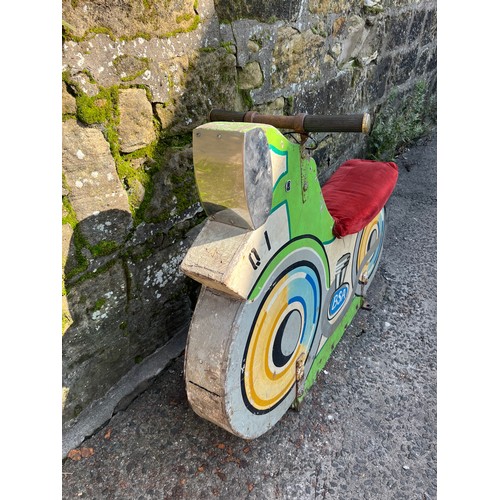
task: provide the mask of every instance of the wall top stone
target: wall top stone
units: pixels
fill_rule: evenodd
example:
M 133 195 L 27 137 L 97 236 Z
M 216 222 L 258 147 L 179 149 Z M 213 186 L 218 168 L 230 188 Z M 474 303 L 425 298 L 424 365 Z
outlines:
M 200 48 L 211 47 L 218 47 L 220 43 L 219 24 L 216 16 L 206 18 L 201 27 L 190 33 L 180 33 L 170 38 L 156 38 L 146 39 L 141 37 L 131 40 L 115 40 L 109 34 L 97 33 L 88 39 L 80 41 L 68 40 L 63 43 L 63 71 L 68 71 L 72 80 L 76 81 L 83 92 L 89 95 L 96 95 L 99 86 L 106 87 L 125 84 L 130 85 L 147 85 L 151 92 L 153 102 L 165 102 L 169 97 L 168 77 L 174 77 L 164 70 L 170 60 L 185 56 L 193 56 Z
M 165 36 L 170 33 L 185 31 L 191 28 L 197 19 L 193 0 L 169 0 L 169 8 L 165 8 L 164 2 L 151 2 L 132 0 L 85 0 L 85 2 L 70 0 L 62 0 L 62 17 L 76 37 L 82 37 L 92 30 L 99 30 L 104 31 L 116 37 L 133 38 L 145 33 L 155 36 Z

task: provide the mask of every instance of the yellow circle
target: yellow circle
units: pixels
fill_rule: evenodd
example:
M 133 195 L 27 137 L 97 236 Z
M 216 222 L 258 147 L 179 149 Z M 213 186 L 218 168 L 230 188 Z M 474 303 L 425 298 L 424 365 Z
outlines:
M 358 274 L 361 275 L 365 274 L 367 272 L 370 261 L 370 259 L 366 262 L 362 270 L 360 267 L 365 257 L 368 252 L 369 248 L 368 249 L 369 240 L 374 230 L 376 230 L 378 225 L 380 214 L 379 214 L 364 228 L 361 236 L 361 240 L 359 245 L 359 249 L 357 257 L 357 264 Z
M 282 319 L 289 308 L 286 282 L 290 278 L 286 274 L 276 286 L 271 294 L 265 301 L 255 324 L 254 330 L 248 349 L 248 361 L 246 365 L 244 381 L 247 396 L 255 407 L 261 410 L 270 408 L 286 395 L 295 382 L 296 377 L 295 368 L 296 361 L 305 349 L 300 343 L 285 367 L 279 373 L 271 371 L 268 361 L 272 347 L 272 341 Z

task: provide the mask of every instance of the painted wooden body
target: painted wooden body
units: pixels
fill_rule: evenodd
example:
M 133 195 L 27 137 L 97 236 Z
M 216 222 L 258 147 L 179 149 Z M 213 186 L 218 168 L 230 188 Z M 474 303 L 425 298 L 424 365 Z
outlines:
M 299 404 L 362 303 L 364 292 L 371 282 L 381 255 L 385 224 L 384 209 L 359 233 L 337 240 L 332 234 L 333 221 L 324 203 L 313 158 L 301 156 L 300 146 L 289 141 L 274 127 L 260 124 L 215 122 L 197 128 L 194 132 L 194 163 L 200 197 L 209 217 L 181 265 L 183 272 L 203 284 L 191 324 L 185 358 L 185 379 L 189 402 L 196 413 L 231 432 L 246 439 L 256 438 L 276 424 L 290 406 Z

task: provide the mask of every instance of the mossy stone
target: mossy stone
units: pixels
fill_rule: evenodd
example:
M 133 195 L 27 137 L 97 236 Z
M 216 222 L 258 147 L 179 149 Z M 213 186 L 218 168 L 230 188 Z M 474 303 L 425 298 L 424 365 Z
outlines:
M 64 22 L 65 36 L 80 39 L 91 33 L 105 33 L 116 38 L 133 38 L 141 35 L 150 37 L 154 36 L 159 37 L 166 36 L 170 33 L 176 33 L 190 30 L 197 18 L 193 0 L 171 0 L 167 2 L 160 2 L 129 0 L 122 0 L 115 2 L 103 2 L 103 0 L 87 0 L 83 2 L 75 2 L 71 0 L 62 0 L 62 15 Z

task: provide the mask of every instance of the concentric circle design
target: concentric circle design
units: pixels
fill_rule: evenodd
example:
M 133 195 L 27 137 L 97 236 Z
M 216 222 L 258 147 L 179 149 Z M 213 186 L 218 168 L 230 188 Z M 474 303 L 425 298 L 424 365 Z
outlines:
M 383 246 L 383 242 L 385 234 L 385 209 L 382 210 L 358 235 L 355 248 L 355 264 L 353 267 L 353 284 L 359 284 L 359 280 L 364 280 L 367 287 L 371 282 L 371 280 L 377 268 L 381 255 Z M 371 252 L 371 256 L 367 257 Z M 359 292 L 359 285 L 358 288 L 357 293 Z
M 186 378 L 189 382 L 188 398 L 196 413 L 245 439 L 254 439 L 272 428 L 283 416 L 297 397 L 297 371 L 300 366 L 301 381 L 307 380 L 321 341 L 325 301 L 327 293 L 326 284 L 330 282 L 330 271 L 328 257 L 321 242 L 311 235 L 292 239 L 278 250 L 267 264 L 256 269 L 259 274 L 247 299 L 243 301 L 203 288 L 195 311 L 186 352 Z
M 255 316 L 244 353 L 242 365 L 241 390 L 246 407 L 254 414 L 263 414 L 269 412 L 283 401 L 296 382 L 296 362 L 303 352 L 308 356 L 318 327 L 322 295 L 319 272 L 311 262 L 301 261 L 293 264 L 280 273 L 266 293 Z

